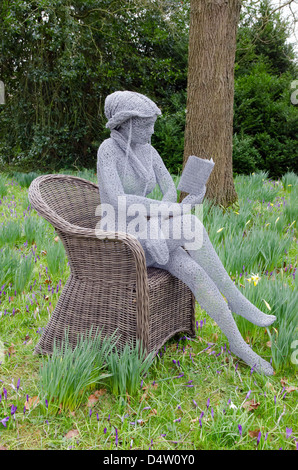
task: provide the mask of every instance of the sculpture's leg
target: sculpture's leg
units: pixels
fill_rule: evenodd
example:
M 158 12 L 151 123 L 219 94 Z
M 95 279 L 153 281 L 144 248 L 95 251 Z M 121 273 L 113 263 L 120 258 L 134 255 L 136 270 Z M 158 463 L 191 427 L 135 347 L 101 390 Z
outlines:
M 210 240 L 206 230 L 203 226 L 203 243 L 201 248 L 197 250 L 188 250 L 191 257 L 205 270 L 228 301 L 228 305 L 231 311 L 245 318 L 254 324 L 264 327 L 271 325 L 277 318 L 273 315 L 268 315 L 262 312 L 249 301 L 240 291 L 234 283 L 226 271 Z
M 187 215 L 191 218 L 190 220 L 192 231 L 196 230 L 200 232 L 202 239 L 202 243 L 200 249 L 187 249 L 189 254 L 206 272 L 213 281 L 217 287 L 227 299 L 229 308 L 235 313 L 245 318 L 254 324 L 264 327 L 271 325 L 277 318 L 273 315 L 267 315 L 254 306 L 240 291 L 231 279 L 224 267 L 211 242 L 204 226 L 195 215 Z M 178 245 L 179 241 L 170 239 L 168 242 L 169 249 L 172 250 Z M 182 236 L 180 241 L 185 240 L 183 234 L 183 225 L 181 230 Z M 172 230 L 172 225 L 169 229 Z
M 190 257 L 182 247 L 177 247 L 170 255 L 170 259 L 166 265 L 155 265 L 153 266 L 168 270 L 171 274 L 180 279 L 191 289 L 200 305 L 207 313 L 218 325 L 227 338 L 229 342 L 230 349 L 233 353 L 259 372 L 269 375 L 273 375 L 273 369 L 270 364 L 255 353 L 242 337 L 227 304 L 213 281 L 198 263 Z

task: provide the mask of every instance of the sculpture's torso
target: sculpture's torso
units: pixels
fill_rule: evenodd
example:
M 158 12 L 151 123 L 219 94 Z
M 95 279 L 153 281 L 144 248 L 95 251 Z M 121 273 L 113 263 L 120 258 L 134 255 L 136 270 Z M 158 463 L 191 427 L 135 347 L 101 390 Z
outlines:
M 109 160 L 112 160 L 114 169 L 117 173 L 121 181 L 125 195 L 134 195 L 134 203 L 138 203 L 142 204 L 142 197 L 147 196 L 155 187 L 157 183 L 150 156 L 150 151 L 155 151 L 149 144 L 143 145 L 138 145 L 136 149 L 136 153 L 141 164 L 146 168 L 148 177 L 147 182 L 142 179 L 135 170 L 129 156 L 126 163 L 126 156 L 124 152 L 112 138 L 104 141 L 101 145 L 98 150 L 97 170 L 100 199 L 101 204 L 109 204 L 113 205 L 115 212 L 115 230 L 119 230 L 118 219 L 118 206 L 112 201 L 110 196 L 114 178 L 113 174 L 102 176 L 100 169 L 104 167 L 105 163 L 105 159 L 108 155 Z M 129 224 L 136 216 L 126 216 L 126 232 L 129 233 Z M 152 264 L 152 259 L 140 240 L 145 252 L 147 265 Z M 107 225 L 101 225 L 101 229 L 108 230 Z M 125 198 L 129 207 L 129 196 Z M 124 175 L 125 162 L 126 164 L 126 170 Z M 136 198 L 140 195 L 140 201 Z M 119 231 L 123 231 L 122 226 Z

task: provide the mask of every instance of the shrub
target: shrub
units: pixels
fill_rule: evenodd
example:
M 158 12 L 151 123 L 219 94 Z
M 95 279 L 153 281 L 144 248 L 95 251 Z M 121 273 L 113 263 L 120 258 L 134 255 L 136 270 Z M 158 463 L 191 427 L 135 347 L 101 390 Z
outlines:
M 249 174 L 256 171 L 260 165 L 261 159 L 260 155 L 258 151 L 254 146 L 254 141 L 253 137 L 244 134 L 240 135 L 234 134 L 233 139 L 233 172 L 237 174 Z

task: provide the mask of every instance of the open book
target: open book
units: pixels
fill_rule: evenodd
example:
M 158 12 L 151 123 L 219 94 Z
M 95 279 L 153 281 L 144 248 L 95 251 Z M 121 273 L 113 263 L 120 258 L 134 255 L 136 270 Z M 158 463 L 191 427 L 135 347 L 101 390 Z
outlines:
M 213 169 L 215 163 L 212 158 L 209 160 L 200 158 L 193 155 L 189 156 L 181 176 L 177 189 L 184 192 L 191 194 L 198 195 L 206 184 Z

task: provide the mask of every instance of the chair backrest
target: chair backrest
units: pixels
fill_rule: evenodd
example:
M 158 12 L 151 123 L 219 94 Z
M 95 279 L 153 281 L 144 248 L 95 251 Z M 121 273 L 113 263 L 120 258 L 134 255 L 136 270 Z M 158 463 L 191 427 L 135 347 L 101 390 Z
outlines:
M 40 179 L 38 187 L 42 201 L 56 214 L 68 222 L 75 225 L 86 228 L 94 229 L 101 218 L 95 215 L 96 208 L 100 203 L 100 199 L 98 186 L 93 183 L 80 178 L 67 175 L 46 175 L 38 178 Z M 47 219 L 55 226 L 54 220 Z M 37 211 L 39 207 L 35 207 Z

